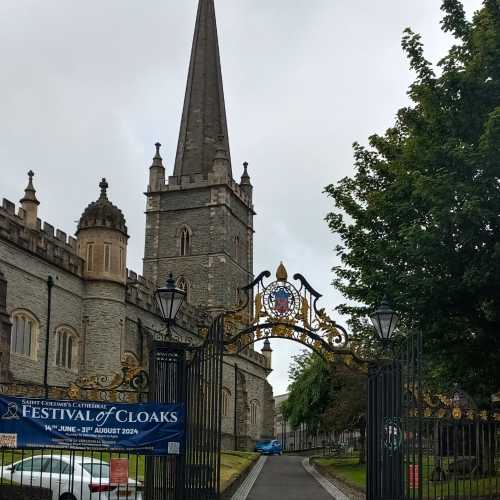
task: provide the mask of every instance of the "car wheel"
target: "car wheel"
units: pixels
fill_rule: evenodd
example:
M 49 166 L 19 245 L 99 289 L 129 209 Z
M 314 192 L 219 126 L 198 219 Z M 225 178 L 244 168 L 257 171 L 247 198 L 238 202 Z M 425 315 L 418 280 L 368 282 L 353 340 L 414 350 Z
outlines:
M 64 493 L 59 499 L 60 500 L 76 500 L 76 497 L 73 495 L 68 493 Z

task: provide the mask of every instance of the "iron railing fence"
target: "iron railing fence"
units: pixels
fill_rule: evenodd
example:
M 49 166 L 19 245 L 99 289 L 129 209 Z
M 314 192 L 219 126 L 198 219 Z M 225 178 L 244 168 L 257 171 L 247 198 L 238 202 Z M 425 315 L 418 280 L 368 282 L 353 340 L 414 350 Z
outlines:
M 116 453 L 90 449 L 13 449 L 1 448 L 0 453 L 0 500 L 115 500 L 119 499 L 142 500 L 153 496 L 152 485 L 144 484 L 146 457 L 131 451 Z
M 362 447 L 360 431 L 344 431 L 339 433 L 334 431 L 313 433 L 308 431 L 306 425 L 302 425 L 295 429 L 288 429 L 285 431 L 284 426 L 276 437 L 281 442 L 284 453 L 318 450 L 326 454 L 344 454 L 346 455 L 359 453 Z
M 224 341 L 224 319 L 219 316 L 207 330 L 204 342 L 198 346 L 173 342 L 157 342 L 151 355 L 149 376 L 137 363 L 132 362 L 124 366 L 122 374 L 109 377 L 87 377 L 81 385 L 72 384 L 68 387 L 45 386 L 23 383 L 0 384 L 0 394 L 33 398 L 134 403 L 152 402 L 183 405 L 186 409 L 186 441 L 170 455 L 156 456 L 140 454 L 136 451 L 114 452 L 92 448 L 62 449 L 55 447 L 48 449 L 8 449 L 8 436 L 2 439 L 0 426 L 0 500 L 210 500 L 218 499 L 220 488 L 221 402 Z
M 426 370 L 423 354 L 422 334 L 418 333 L 404 338 L 393 355 L 370 368 L 368 388 L 368 459 L 367 500 L 500 500 L 500 412 L 486 409 L 478 409 L 472 399 L 457 387 L 449 394 L 437 394 L 430 391 L 424 384 Z
M 446 499 L 453 500 L 479 499 L 500 500 L 500 422 L 493 420 L 475 420 L 426 417 L 409 417 L 403 419 L 405 458 L 404 490 L 406 499 L 411 500 L 431 499 L 436 500 Z

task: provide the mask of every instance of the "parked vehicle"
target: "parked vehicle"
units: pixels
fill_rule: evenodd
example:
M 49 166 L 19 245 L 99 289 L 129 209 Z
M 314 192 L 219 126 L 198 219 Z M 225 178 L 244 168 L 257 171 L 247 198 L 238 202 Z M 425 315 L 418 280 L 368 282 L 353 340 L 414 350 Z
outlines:
M 31 457 L 0 468 L 0 482 L 13 483 L 18 485 L 35 486 L 52 490 L 52 500 L 142 500 L 142 484 L 128 477 L 128 484 L 110 484 L 110 467 L 107 462 L 89 457 L 59 455 L 55 456 L 45 456 L 41 455 Z
M 255 451 L 256 451 L 262 454 L 271 455 L 282 455 L 282 446 L 280 442 L 276 440 L 263 440 L 256 443 Z

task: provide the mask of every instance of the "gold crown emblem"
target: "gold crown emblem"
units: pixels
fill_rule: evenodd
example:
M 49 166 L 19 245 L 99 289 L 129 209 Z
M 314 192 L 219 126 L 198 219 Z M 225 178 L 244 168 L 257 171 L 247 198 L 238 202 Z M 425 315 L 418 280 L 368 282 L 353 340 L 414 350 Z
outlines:
M 288 278 L 288 274 L 283 262 L 281 262 L 278 268 L 276 273 L 276 277 L 278 281 L 286 282 Z

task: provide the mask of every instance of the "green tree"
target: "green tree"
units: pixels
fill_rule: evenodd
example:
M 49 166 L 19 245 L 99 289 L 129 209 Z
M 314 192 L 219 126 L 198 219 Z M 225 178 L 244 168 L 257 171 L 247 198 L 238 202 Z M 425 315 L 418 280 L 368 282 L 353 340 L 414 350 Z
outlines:
M 408 91 L 413 104 L 398 111 L 394 126 L 383 134 L 369 137 L 369 147 L 354 144 L 355 174 L 325 188 L 335 205 L 327 220 L 331 229 L 340 236 L 341 242 L 336 249 L 342 264 L 334 269 L 334 284 L 351 302 L 340 307 L 339 311 L 352 317 L 351 326 L 361 336 L 366 335 L 362 318 L 387 293 L 401 315 L 404 329 L 422 329 L 433 376 L 440 382 L 459 383 L 470 393 L 485 399 L 500 387 L 500 0 L 485 0 L 480 11 L 468 22 L 460 0 L 443 0 L 442 29 L 455 37 L 456 42 L 435 69 L 425 57 L 421 37 L 407 28 L 402 45 L 417 78 Z
M 361 446 L 364 451 L 364 446 L 366 403 L 366 376 L 360 372 L 348 367 L 339 360 L 328 364 L 315 354 L 304 353 L 295 357 L 290 369 L 291 383 L 289 387 L 289 398 L 282 405 L 282 412 L 292 427 L 296 428 L 305 423 L 309 432 L 341 432 L 347 430 L 359 430 L 361 434 Z M 362 451 L 360 461 L 364 461 L 365 455 Z

